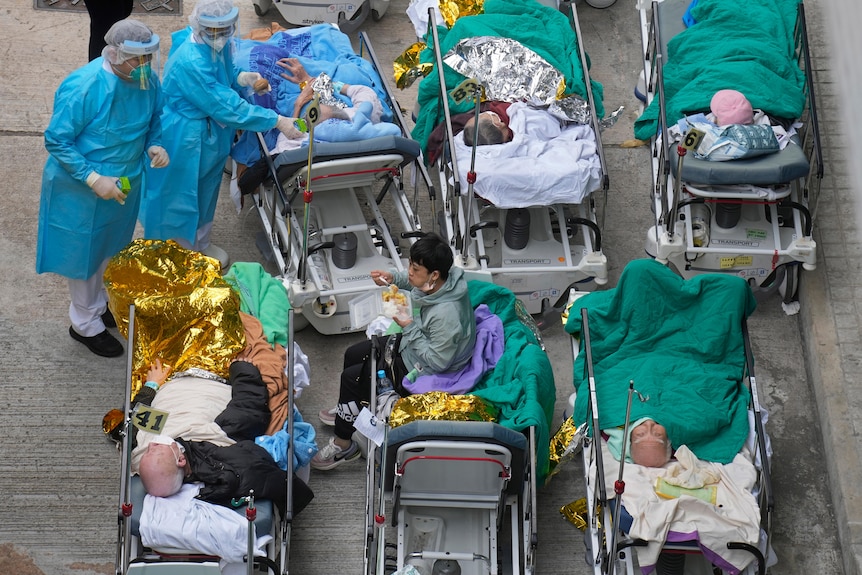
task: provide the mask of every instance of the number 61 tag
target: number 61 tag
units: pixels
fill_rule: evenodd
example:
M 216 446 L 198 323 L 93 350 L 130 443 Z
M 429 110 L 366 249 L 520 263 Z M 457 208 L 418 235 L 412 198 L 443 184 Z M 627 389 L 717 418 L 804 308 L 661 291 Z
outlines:
M 472 98 L 474 95 L 480 88 L 478 81 L 473 78 L 467 78 L 457 86 L 449 93 L 455 103 L 459 104 L 468 98 Z
M 132 414 L 132 422 L 135 427 L 144 431 L 159 435 L 163 430 L 168 419 L 169 413 L 155 409 L 145 405 L 138 403 L 135 407 Z
M 690 151 L 694 152 L 701 142 L 705 134 L 706 133 L 695 128 L 690 128 L 684 135 L 682 143 L 682 147 Z

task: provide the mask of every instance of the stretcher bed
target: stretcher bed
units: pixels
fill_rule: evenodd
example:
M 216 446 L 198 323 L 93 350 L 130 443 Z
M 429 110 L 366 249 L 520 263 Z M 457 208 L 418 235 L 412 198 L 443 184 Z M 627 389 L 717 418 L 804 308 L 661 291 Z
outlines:
M 759 403 L 746 322 L 755 305 L 750 287 L 740 278 L 719 274 L 704 274 L 686 281 L 661 264 L 650 260 L 635 260 L 626 267 L 615 289 L 583 295 L 572 304 L 565 330 L 577 338 L 574 378 L 577 395 L 572 421 L 581 426 L 587 507 L 587 560 L 596 573 L 634 573 L 636 565 L 646 574 L 659 564 L 659 573 L 765 573 L 767 565 L 775 562 L 769 547 L 773 501 L 770 484 L 768 439 L 764 430 L 765 413 Z M 610 433 L 646 416 L 665 426 L 677 458 L 659 469 L 627 462 L 622 469 L 608 448 Z M 713 476 L 675 494 L 656 480 L 671 478 L 685 463 L 693 476 L 708 471 Z
M 308 361 L 293 340 L 292 316 L 282 284 L 264 272 L 259 264 L 236 263 L 223 279 L 215 262 L 170 242 L 137 240 L 113 260 L 106 275 L 115 316 L 129 335 L 128 373 L 123 418 L 110 436 L 120 441 L 121 462 L 116 573 L 144 574 L 288 572 L 292 518 L 314 497 L 306 486 L 309 460 L 315 451 L 313 429 L 303 422 L 294 405 L 294 394 L 308 383 Z M 237 495 L 229 507 L 209 502 L 198 483 L 185 483 L 179 493 L 166 498 L 148 496 L 138 475 L 132 475 L 155 435 L 164 434 L 190 442 L 207 442 L 217 449 L 235 443 L 228 429 L 247 429 L 265 429 L 264 435 L 244 431 L 273 458 L 264 472 L 258 463 L 248 463 L 273 481 L 275 465 L 281 468 L 284 484 L 264 487 L 266 493 L 283 493 L 276 503 L 253 493 Z M 237 345 L 258 369 L 250 372 L 257 383 L 227 383 L 216 376 L 217 355 L 231 346 L 237 323 L 245 336 Z M 152 362 L 151 353 L 175 366 L 171 377 L 156 393 L 149 408 L 132 402 L 134 383 L 140 385 L 138 364 Z M 260 408 L 237 402 L 228 417 L 226 407 L 239 397 L 239 385 L 265 385 L 268 420 L 260 421 Z M 158 329 L 169 309 L 176 314 L 170 320 L 184 322 L 189 335 L 174 338 Z M 256 418 L 253 427 L 226 418 L 244 416 Z M 219 483 L 205 486 L 213 493 L 234 489 Z M 169 294 L 159 274 L 167 267 Z M 214 327 L 207 323 L 214 315 L 222 321 Z M 128 311 L 117 309 L 125 301 L 131 301 Z
M 416 419 L 389 430 L 380 448 L 369 442 L 365 573 L 384 575 L 411 565 L 426 575 L 446 567 L 447 571 L 476 574 L 532 573 L 537 542 L 536 487 L 544 482 L 548 469 L 549 425 L 554 413 L 555 389 L 552 370 L 536 327 L 520 300 L 510 291 L 488 282 L 469 281 L 470 296 L 474 306 L 484 304 L 502 320 L 506 349 L 494 368 L 485 374 L 468 394 L 478 396 L 500 410 L 497 421 L 460 421 Z
M 813 212 L 824 171 L 803 2 L 792 0 L 771 0 L 740 9 L 736 3 L 719 0 L 700 1 L 689 13 L 697 22 L 688 28 L 682 19 L 690 3 L 686 0 L 669 0 L 641 5 L 641 18 L 646 86 L 644 115 L 635 123 L 635 137 L 650 141 L 652 151 L 653 207 L 656 221 L 647 233 L 646 252 L 664 263 L 669 261 L 687 277 L 704 272 L 732 273 L 748 279 L 755 287 L 781 289 L 786 304 L 794 303 L 800 267 L 811 270 L 816 264 L 816 244 L 812 238 Z M 677 144 L 668 132 L 683 116 L 708 111 L 714 92 L 732 88 L 745 94 L 755 109 L 765 111 L 773 125 L 792 126 L 796 131 L 788 145 L 776 153 L 728 161 L 713 161 L 697 158 L 688 149 L 695 140 L 693 130 Z
M 531 314 L 564 300 L 572 283 L 607 282 L 607 261 L 602 249 L 602 224 L 596 218 L 596 202 L 605 206 L 609 184 L 598 124 L 604 113 L 600 85 L 590 77 L 574 2 L 562 2 L 562 11 L 528 0 L 510 2 L 486 1 L 483 14 L 459 18 L 450 29 L 431 26 L 427 44 L 440 50 L 427 49 L 421 58 L 434 64 L 434 70 L 419 86 L 419 107 L 413 136 L 426 147 L 433 127 L 441 123 L 446 127 L 441 152 L 435 162 L 439 185 L 445 199 L 438 218 L 441 231 L 456 252 L 456 263 L 480 277 L 511 289 L 523 300 Z M 532 95 L 530 107 L 519 101 L 511 106 L 513 139 L 508 143 L 479 146 L 473 155 L 472 142 L 465 142 L 462 133 L 453 133 L 452 114 L 473 110 L 475 98 L 455 99 L 466 77 L 450 66 L 452 53 L 466 42 L 490 37 L 512 41 L 538 56 L 563 76 L 566 94 L 579 97 L 589 117 L 580 116 L 579 123 L 559 122 L 560 114 L 552 113 L 554 96 L 540 108 Z M 473 77 L 481 89 L 501 70 L 484 71 L 488 78 Z M 523 77 L 524 92 L 529 94 L 534 78 Z M 436 155 L 426 152 L 426 159 Z
M 326 56 L 337 64 L 314 69 L 315 61 L 303 60 L 311 75 L 321 68 L 338 81 L 363 83 L 374 88 L 384 109 L 383 122 L 391 122 L 385 135 L 354 141 L 315 141 L 310 152 L 308 147 L 286 150 L 273 157 L 256 153 L 248 163 L 257 160 L 239 179 L 240 192 L 252 198 L 263 224 L 265 235 L 259 242 L 265 257 L 273 262 L 288 291 L 292 307 L 322 334 L 333 334 L 354 331 L 359 328 L 351 324 L 349 308 L 350 301 L 375 287 L 368 272 L 375 269 L 405 269 L 401 241 L 410 242 L 422 234 L 420 222 L 404 187 L 405 171 L 413 167 L 412 180 L 424 180 L 433 194 L 426 171 L 419 160 L 419 146 L 407 137 L 398 114 L 392 115 L 395 101 L 379 74 L 379 63 L 365 33 L 360 34 L 361 52 L 367 54 L 367 60 L 354 53 L 346 35 L 322 25 L 309 28 L 312 37 L 301 45 L 316 50 L 314 57 L 320 62 L 320 31 L 325 29 Z M 299 88 L 289 82 L 283 82 L 273 97 L 256 101 L 283 111 L 292 107 Z M 256 135 L 261 148 L 273 149 L 272 135 Z M 253 64 L 265 77 L 279 73 L 264 73 L 263 66 Z M 362 74 L 344 75 L 356 69 Z M 272 61 L 272 55 L 257 61 Z M 303 32 L 290 30 L 292 37 Z M 247 157 L 248 146 L 240 159 Z M 292 41 L 284 45 L 297 46 Z

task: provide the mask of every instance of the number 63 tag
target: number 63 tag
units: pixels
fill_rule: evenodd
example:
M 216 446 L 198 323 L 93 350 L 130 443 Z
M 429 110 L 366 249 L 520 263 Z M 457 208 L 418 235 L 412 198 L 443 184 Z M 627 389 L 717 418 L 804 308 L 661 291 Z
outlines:
M 690 128 L 684 135 L 682 143 L 682 147 L 690 151 L 694 152 L 701 142 L 705 134 L 706 133 L 695 128 Z
M 169 413 L 155 409 L 145 405 L 138 403 L 133 410 L 132 421 L 134 427 L 155 434 L 160 434 L 163 430 L 168 419 Z

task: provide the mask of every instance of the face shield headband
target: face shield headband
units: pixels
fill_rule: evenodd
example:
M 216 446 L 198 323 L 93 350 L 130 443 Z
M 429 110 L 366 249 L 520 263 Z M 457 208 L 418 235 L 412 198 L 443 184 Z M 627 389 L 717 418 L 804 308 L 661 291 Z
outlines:
M 154 68 L 157 72 L 159 68 L 159 35 L 153 34 L 149 42 L 124 41 L 117 49 L 122 59 L 130 65 L 136 61 L 138 66 L 134 66 L 128 73 L 128 79 L 132 82 L 137 84 L 139 88 L 145 90 L 149 88 L 150 84 L 150 80 Z

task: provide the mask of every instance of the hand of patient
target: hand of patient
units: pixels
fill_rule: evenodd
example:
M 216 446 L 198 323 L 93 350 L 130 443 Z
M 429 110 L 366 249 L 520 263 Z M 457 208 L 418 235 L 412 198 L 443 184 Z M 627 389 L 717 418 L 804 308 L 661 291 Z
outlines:
M 297 58 L 283 58 L 277 61 L 278 65 L 286 70 L 287 73 L 281 73 L 280 76 L 285 79 L 299 85 L 303 90 L 312 79 Z
M 163 385 L 170 373 L 171 373 L 172 367 L 166 363 L 163 364 L 161 360 L 157 358 L 151 365 L 147 373 L 147 381 L 152 381 L 156 383 L 160 386 Z

